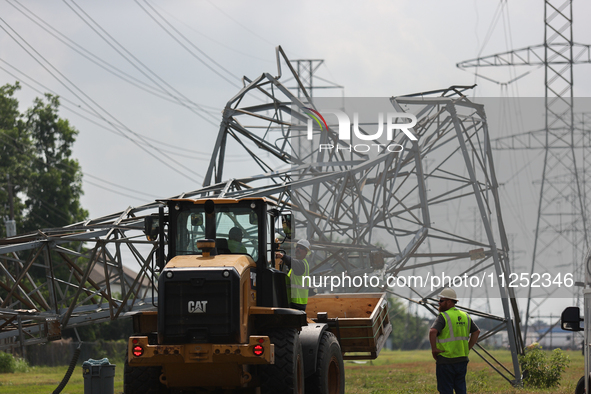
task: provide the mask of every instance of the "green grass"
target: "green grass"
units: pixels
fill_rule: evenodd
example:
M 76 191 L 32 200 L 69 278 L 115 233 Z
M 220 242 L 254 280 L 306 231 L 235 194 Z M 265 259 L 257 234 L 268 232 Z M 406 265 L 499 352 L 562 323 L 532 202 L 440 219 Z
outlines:
M 0 374 L 0 393 L 5 394 L 42 394 L 52 393 L 57 387 L 63 378 L 68 368 L 66 365 L 62 367 L 30 367 L 29 372 L 23 373 L 8 373 Z M 65 388 L 63 389 L 62 394 L 79 394 L 84 392 L 84 380 L 82 374 L 82 366 L 77 366 Z M 114 381 L 115 393 L 119 393 L 123 391 L 123 362 L 115 368 L 115 376 Z
M 363 364 L 350 361 L 345 361 L 346 377 L 346 394 L 419 393 L 437 393 L 435 373 L 435 362 L 432 358 L 430 351 L 382 351 L 378 359 Z M 469 393 L 522 394 L 543 393 L 564 394 L 572 394 L 579 379 L 583 375 L 584 367 L 584 359 L 580 351 L 565 351 L 571 361 L 563 376 L 560 387 L 551 389 L 540 389 L 514 388 L 503 378 L 473 352 L 471 354 L 467 377 L 467 387 Z M 505 350 L 491 351 L 491 354 L 512 371 L 511 353 Z
M 415 393 L 419 394 L 436 393 L 435 364 L 429 351 L 383 351 L 377 360 L 362 362 L 345 361 L 346 377 L 346 394 Z M 583 375 L 584 361 L 580 351 L 564 351 L 572 361 L 563 376 L 561 387 L 552 389 L 542 390 L 520 389 L 514 388 L 472 352 L 468 369 L 468 393 L 524 394 L 541 393 L 572 394 L 579 378 Z M 67 366 L 61 367 L 32 367 L 26 372 L 0 374 L 0 394 L 42 394 L 51 393 L 58 385 L 67 370 Z M 85 392 L 81 366 L 77 366 L 68 384 L 62 393 L 77 394 Z M 121 393 L 123 389 L 123 362 L 118 362 L 115 371 L 115 393 Z M 490 352 L 511 370 L 511 354 L 507 351 L 502 350 Z

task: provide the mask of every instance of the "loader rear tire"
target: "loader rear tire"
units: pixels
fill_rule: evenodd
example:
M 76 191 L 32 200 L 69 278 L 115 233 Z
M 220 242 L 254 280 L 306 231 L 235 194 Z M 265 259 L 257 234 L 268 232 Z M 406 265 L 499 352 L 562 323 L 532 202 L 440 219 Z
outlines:
M 261 383 L 261 394 L 304 394 L 304 377 L 303 354 L 298 331 L 294 329 L 275 329 L 267 333 L 275 350 L 275 364 L 264 365 L 260 367 Z
M 576 386 L 575 390 L 575 394 L 585 394 L 585 382 L 584 377 L 585 376 L 581 377 Z
M 162 367 L 133 367 L 128 365 L 127 353 L 126 356 L 124 366 L 124 394 L 164 394 L 168 393 L 167 387 L 160 382 L 160 376 L 162 372 Z
M 345 390 L 345 373 L 342 353 L 339 343 L 335 335 L 326 330 L 322 335 L 318 349 L 317 358 L 316 370 L 314 374 L 306 379 L 306 393 L 315 394 L 344 394 Z

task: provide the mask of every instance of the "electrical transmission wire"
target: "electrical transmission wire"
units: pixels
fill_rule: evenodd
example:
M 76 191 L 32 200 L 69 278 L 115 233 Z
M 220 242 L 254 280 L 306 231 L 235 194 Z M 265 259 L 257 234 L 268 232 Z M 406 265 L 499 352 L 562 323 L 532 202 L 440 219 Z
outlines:
M 173 103 L 178 104 L 183 101 L 194 106 L 197 109 L 217 119 L 212 112 L 207 110 L 208 108 L 219 112 L 218 108 L 202 104 L 197 104 L 172 95 L 169 91 L 164 90 L 159 87 L 155 87 L 147 84 L 122 70 L 102 59 L 67 37 L 22 4 L 17 0 L 12 0 L 23 9 L 19 8 L 9 0 L 4 0 L 10 5 L 35 24 L 62 43 L 94 64 L 115 76 L 132 85 L 150 94 Z
M 210 152 L 203 152 L 176 146 L 151 137 L 143 136 L 144 139 L 152 141 L 156 143 L 160 146 L 165 146 L 177 150 L 176 152 L 168 149 L 160 148 L 161 151 L 173 154 L 176 156 L 199 161 L 209 162 L 211 154 Z M 118 136 L 122 136 L 120 132 L 96 121 L 81 113 L 81 111 L 101 120 L 103 119 L 99 117 L 93 112 L 80 106 L 67 98 L 68 97 L 60 96 L 60 106 L 87 121 L 105 130 Z M 44 91 L 40 90 L 5 68 L 0 65 L 0 69 L 27 87 L 42 95 L 47 92 L 58 96 L 56 92 L 31 77 L 4 60 L 0 58 L 0 62 L 5 64 L 9 67 L 18 72 L 38 85 L 42 87 Z M 239 162 L 248 156 L 235 157 L 235 162 Z M 188 152 L 190 155 L 179 153 L 178 151 Z M 63 103 L 63 102 L 70 103 L 72 106 Z M 144 140 L 138 142 L 145 144 Z M 229 162 L 233 162 L 231 159 Z
M 236 88 L 240 89 L 241 86 L 223 75 L 213 67 L 206 62 L 182 42 L 173 34 L 141 4 L 138 0 L 134 0 L 137 5 L 159 26 L 174 40 L 183 48 L 206 67 Z M 188 39 L 165 18 L 153 7 L 148 3 L 145 4 L 167 25 L 179 36 L 192 47 L 211 62 L 215 64 L 220 69 L 232 77 L 240 81 L 240 77 L 237 77 L 221 65 L 199 48 Z
M 74 170 L 79 171 L 84 175 L 115 187 L 141 195 L 147 197 L 160 198 L 160 196 L 151 195 L 151 194 L 140 191 L 133 189 L 108 181 L 84 171 L 83 172 L 81 168 L 70 165 L 66 163 L 60 163 L 61 166 L 69 168 Z M 22 143 L 6 133 L 6 131 L 0 130 L 0 134 L 12 141 L 7 141 L 18 149 L 22 151 L 24 148 Z M 128 197 L 138 199 L 138 197 L 131 196 L 127 194 L 99 185 L 85 179 L 84 181 L 102 189 L 118 194 Z M 41 158 L 37 157 L 32 158 L 44 166 L 49 166 Z
M 198 108 L 200 106 L 192 101 L 168 83 L 135 56 L 121 44 L 104 29 L 91 17 L 73 0 L 70 1 L 81 11 L 76 11 L 66 0 L 62 0 L 74 13 L 78 17 L 108 45 L 120 55 L 125 60 L 132 66 L 141 73 L 153 83 L 162 89 L 167 91 L 162 85 L 175 92 L 177 95 L 190 102 Z M 201 112 L 197 112 L 189 106 L 179 99 L 179 104 L 184 106 L 209 123 L 217 127 L 219 126 L 204 116 Z M 172 99 L 177 97 L 171 94 Z M 83 17 L 81 13 L 85 16 L 88 20 Z
M 53 77 L 79 100 L 82 102 L 102 119 L 120 132 L 122 136 L 128 139 L 141 149 L 150 154 L 150 152 L 135 140 L 125 133 L 131 134 L 142 141 L 144 137 L 134 132 L 113 116 L 86 94 L 56 68 L 15 31 L 4 19 L 0 17 L 0 22 L 4 23 L 8 29 L 12 31 L 14 35 L 0 24 L 0 28 L 6 32 L 19 46 Z M 169 160 L 191 173 L 202 178 L 202 176 L 172 158 L 150 143 L 144 140 L 145 144 Z M 159 161 L 166 166 L 190 180 L 197 183 L 197 181 L 171 164 L 159 157 L 154 157 Z M 92 106 L 88 104 L 86 100 L 73 90 L 73 88 L 77 90 L 92 103 L 121 126 L 122 130 L 117 126 L 103 116 L 96 110 Z M 54 74 L 45 64 L 34 55 L 31 50 L 50 67 L 56 72 Z M 56 75 L 58 74 L 74 88 L 69 87 L 65 82 Z M 23 43 L 22 43 L 14 36 L 16 35 Z M 24 44 L 31 49 L 27 49 Z
M 258 34 L 241 23 L 228 14 L 220 8 L 213 2 L 208 0 L 208 3 L 214 7 L 228 18 L 241 27 L 250 33 L 268 44 L 272 45 L 275 48 L 276 44 L 268 40 L 264 37 Z
M 159 9 L 163 13 L 167 14 L 170 18 L 174 19 L 179 23 L 183 25 L 187 28 L 216 44 L 231 51 L 239 54 L 243 56 L 251 58 L 263 62 L 275 64 L 275 60 L 270 60 L 255 56 L 246 52 L 244 52 L 229 46 L 222 42 L 196 29 L 192 26 L 181 19 L 175 16 L 161 7 L 156 4 L 151 4 L 151 6 Z M 147 0 L 144 1 L 147 3 Z

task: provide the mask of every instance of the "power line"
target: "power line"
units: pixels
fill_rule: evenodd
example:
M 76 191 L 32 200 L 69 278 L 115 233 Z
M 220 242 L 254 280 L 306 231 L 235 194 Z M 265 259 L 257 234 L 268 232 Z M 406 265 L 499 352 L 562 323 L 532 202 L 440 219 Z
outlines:
M 8 0 L 6 2 L 46 32 L 88 60 L 115 76 L 140 89 L 155 96 L 176 104 L 180 104 L 181 99 L 172 95 L 171 93 L 161 88 L 156 89 L 154 86 L 149 85 L 102 59 L 75 42 L 60 32 L 42 19 L 29 9 L 17 1 L 19 0 L 12 0 L 26 11 L 25 12 L 17 7 Z M 212 115 L 212 113 L 204 108 L 209 108 L 213 110 L 218 110 L 218 108 L 213 107 L 202 104 L 198 104 L 195 108 L 205 113 Z M 34 19 L 28 14 L 32 15 L 40 21 Z M 189 99 L 188 103 L 193 104 Z
M 66 109 L 93 124 L 105 130 L 120 136 L 122 135 L 118 130 L 110 128 L 91 119 L 77 111 L 77 109 L 97 118 L 101 120 L 105 120 L 101 117 L 97 116 L 94 112 L 82 107 L 65 97 L 60 95 L 60 100 L 71 104 L 75 107 L 70 107 L 60 102 L 60 106 Z M 2 70 L 19 82 L 40 94 L 48 92 L 58 96 L 59 94 L 23 72 L 1 58 L 0 61 L 13 69 L 40 86 L 46 91 L 44 92 L 36 88 L 32 85 L 28 83 L 18 76 L 1 66 L 0 65 L 0 70 Z M 208 157 L 209 159 L 210 153 L 198 151 L 177 146 L 152 138 L 143 135 L 143 139 L 152 141 L 158 143 L 158 145 L 166 146 L 177 150 L 192 153 L 196 155 L 200 155 Z M 190 156 L 184 155 L 168 150 L 160 148 L 163 152 L 171 153 L 182 157 L 199 160 L 201 159 Z M 145 144 L 145 141 L 140 141 Z
M 138 0 L 135 0 L 136 4 L 157 24 L 172 38 L 188 52 L 214 73 L 235 87 L 241 89 L 240 85 L 232 81 L 224 76 L 193 52 L 176 37 L 151 14 L 148 10 L 144 8 Z M 155 13 L 173 30 L 191 46 L 213 63 L 218 67 L 234 78 L 240 80 L 240 78 L 234 75 L 199 48 L 190 41 L 153 7 L 148 3 L 145 4 Z
M 158 196 L 151 195 L 147 193 L 128 188 L 103 179 L 96 176 L 83 171 L 79 168 L 73 166 L 66 163 L 60 163 L 62 166 L 79 171 L 84 175 L 93 178 L 97 180 L 119 188 L 136 193 L 142 195 L 150 197 L 159 198 Z M 10 143 L 18 149 L 23 149 L 22 143 L 6 133 L 4 130 L 0 130 L 0 134 L 7 138 L 11 140 Z M 103 189 L 119 194 L 129 197 L 129 195 L 115 191 L 111 189 L 91 182 L 87 180 L 84 181 L 87 182 Z M 44 167 L 48 165 L 41 158 L 33 156 L 32 158 L 37 161 L 41 163 Z
M 176 152 L 171 150 L 160 148 L 160 151 L 172 154 L 176 156 L 199 161 L 209 162 L 211 154 L 207 152 L 203 152 L 180 147 L 152 138 L 143 135 L 144 139 L 153 141 L 161 145 L 169 147 L 176 150 L 188 152 L 194 155 L 199 155 L 204 157 L 197 157 Z M 109 132 L 119 136 L 122 136 L 119 131 L 110 128 L 93 120 L 79 112 L 74 108 L 60 102 L 60 107 L 64 108 L 83 119 Z M 5 67 L 0 66 L 0 70 L 2 70 L 24 85 L 41 94 L 44 94 L 44 92 L 36 88 L 4 68 Z M 28 78 L 37 83 L 49 92 L 56 95 L 57 93 L 41 84 L 30 77 L 23 73 Z M 60 97 L 61 100 L 68 102 L 77 107 L 80 107 L 70 100 L 64 97 Z M 79 108 L 80 110 L 88 113 L 90 115 L 95 116 L 97 115 L 83 108 Z M 235 158 L 237 163 L 238 162 L 247 156 Z M 0 62 L 2 62 L 13 68 L 13 66 L 1 59 Z M 144 140 L 140 142 L 145 144 Z
M 138 197 L 114 190 L 104 186 L 102 186 L 98 184 L 88 180 L 84 181 L 89 184 L 104 190 L 123 196 L 135 199 L 141 201 L 145 201 Z M 160 197 L 156 197 L 154 198 L 158 198 Z M 145 195 L 148 196 L 150 195 Z
M 239 54 L 250 58 L 268 63 L 275 63 L 275 61 L 258 57 L 245 52 L 240 51 L 225 44 L 224 43 L 213 38 L 196 29 L 192 26 L 183 21 L 182 19 L 178 18 L 156 4 L 151 5 L 156 8 L 160 9 L 160 11 L 166 14 L 170 17 L 174 19 L 181 24 L 183 24 L 187 28 L 218 45 L 229 50 Z
M 72 0 L 72 3 L 91 21 L 96 25 L 96 28 L 78 12 L 69 4 L 64 0 L 62 1 L 88 26 L 104 41 L 130 64 L 151 81 L 163 90 L 166 90 L 154 78 L 159 80 L 170 89 L 186 100 L 192 102 L 195 106 L 199 107 L 199 105 L 193 102 L 165 81 L 142 62 L 107 32 L 78 5 Z M 217 124 L 206 118 L 199 112 L 192 111 L 211 124 L 217 127 Z M 128 54 L 137 64 L 130 60 L 122 51 Z M 191 110 L 191 108 L 179 100 L 180 104 Z M 147 74 L 138 64 L 140 65 L 152 75 Z M 117 44 L 121 49 L 120 51 L 113 43 Z M 96 29 L 99 28 L 104 34 L 104 35 Z M 104 37 L 105 34 L 111 41 Z M 174 98 L 175 96 L 170 95 Z
M 63 78 L 79 91 L 106 114 L 122 126 L 124 130 L 143 140 L 142 136 L 134 132 L 113 116 L 87 95 L 59 71 L 14 30 L 6 21 L 0 17 L 0 20 L 33 51 Z M 50 70 L 38 59 L 20 42 L 7 30 L 1 24 L 0 28 L 6 32 L 16 43 L 52 76 L 77 98 L 87 106 L 92 109 L 93 108 Z M 173 162 L 194 175 L 201 176 L 162 152 L 157 148 L 153 146 L 145 140 L 144 143 Z M 116 126 L 93 109 L 97 116 L 114 127 L 126 138 L 127 138 L 143 150 L 149 153 L 143 146 L 133 139 L 125 134 L 120 130 Z M 167 162 L 158 157 L 156 157 L 161 163 L 192 181 L 198 182 Z
M 214 7 L 228 18 L 244 29 L 263 41 L 273 46 L 275 48 L 276 44 L 266 39 L 265 37 L 261 36 L 238 21 L 224 11 L 220 8 L 213 2 L 208 0 L 208 3 Z

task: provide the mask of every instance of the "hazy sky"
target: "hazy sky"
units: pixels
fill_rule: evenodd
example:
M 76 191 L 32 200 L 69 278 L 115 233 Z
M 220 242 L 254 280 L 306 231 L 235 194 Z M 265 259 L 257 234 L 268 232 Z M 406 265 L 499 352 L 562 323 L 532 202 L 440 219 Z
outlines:
M 80 133 L 73 150 L 84 171 L 83 206 L 96 217 L 201 187 L 225 103 L 238 92 L 242 75 L 252 79 L 267 71 L 276 76 L 275 47 L 280 44 L 291 59 L 325 59 L 316 75 L 345 87 L 344 94 L 350 97 L 387 97 L 477 83 L 477 97 L 544 97 L 544 68 L 480 69 L 481 74 L 502 83 L 531 70 L 531 74 L 505 87 L 456 68 L 456 62 L 543 43 L 543 0 L 498 1 L 470 0 L 445 1 L 430 0 L 286 2 L 270 1 L 87 1 L 30 1 L 0 0 L 0 84 L 13 83 L 18 78 L 42 92 L 50 91 L 62 96 L 61 116 L 67 118 Z M 512 248 L 528 267 L 534 223 L 531 216 L 519 217 L 524 207 L 537 207 L 536 179 L 541 176 L 541 167 L 523 169 L 529 160 L 522 151 L 497 155 L 499 182 L 528 185 L 502 192 L 507 231 L 513 241 Z M 574 1 L 574 41 L 591 44 L 591 2 Z M 575 66 L 575 97 L 591 97 L 591 65 Z M 18 94 L 23 111 L 39 93 L 25 84 Z M 228 161 L 226 179 L 239 167 L 245 153 L 239 152 Z M 124 125 L 123 137 L 111 124 Z M 103 69 L 126 74 L 125 80 Z M 165 166 L 158 158 L 175 166 L 176 172 Z M 139 134 L 150 143 L 140 142 Z M 195 110 L 194 102 L 204 110 Z M 29 18 L 46 27 L 46 31 Z M 58 35 L 68 46 L 52 35 Z
M 298 2 L 254 1 L 177 1 L 138 3 L 131 1 L 1 1 L 0 5 L 0 66 L 43 92 L 50 90 L 63 97 L 61 114 L 80 131 L 74 150 L 85 174 L 83 205 L 95 217 L 124 209 L 129 206 L 199 188 L 203 179 L 174 164 L 185 176 L 168 168 L 153 156 L 166 157 L 147 145 L 144 151 L 131 141 L 139 139 L 129 131 L 122 138 L 106 121 L 96 117 L 96 113 L 113 123 L 120 122 L 133 132 L 152 139 L 150 143 L 195 173 L 204 175 L 218 128 L 222 107 L 238 90 L 241 76 L 255 77 L 264 72 L 276 73 L 275 46 L 281 45 L 291 59 L 325 59 L 317 75 L 344 86 L 346 96 L 385 97 L 443 88 L 455 84 L 470 85 L 478 81 L 477 96 L 502 96 L 500 86 L 455 68 L 458 61 L 543 43 L 543 1 L 500 2 L 496 1 L 375 1 L 367 3 L 348 1 Z M 51 35 L 27 17 L 39 21 L 34 15 L 76 44 L 90 57 L 95 56 L 126 73 L 147 90 L 158 90 L 156 83 L 178 97 L 182 95 L 211 112 L 191 111 L 164 93 L 168 100 L 157 97 L 104 70 Z M 483 74 L 504 83 L 525 70 L 534 70 L 531 74 L 508 87 L 509 95 L 543 96 L 543 69 L 481 70 Z M 591 4 L 579 0 L 575 5 L 574 41 L 585 43 L 591 42 L 591 28 L 582 16 L 591 14 Z M 582 65 L 575 68 L 576 96 L 589 96 L 591 92 L 590 66 Z M 17 94 L 23 107 L 28 107 L 37 93 L 27 85 Z M 0 69 L 0 83 L 14 83 L 15 77 Z M 151 16 L 168 29 L 180 42 L 175 41 Z M 141 65 L 135 69 L 126 58 Z M 40 87 L 22 74 L 44 85 Z M 158 141 L 172 145 L 164 148 Z

